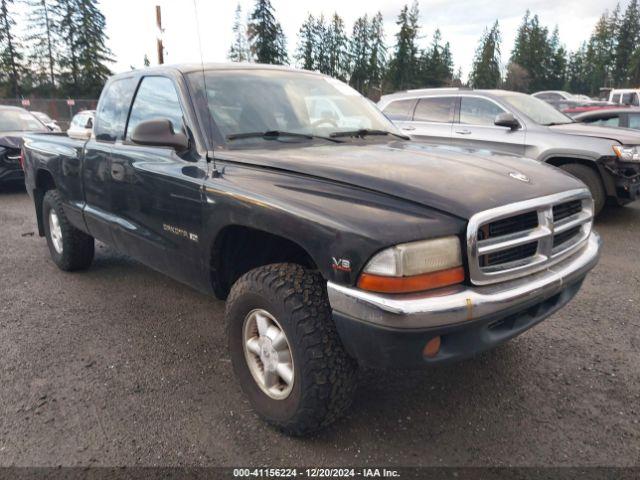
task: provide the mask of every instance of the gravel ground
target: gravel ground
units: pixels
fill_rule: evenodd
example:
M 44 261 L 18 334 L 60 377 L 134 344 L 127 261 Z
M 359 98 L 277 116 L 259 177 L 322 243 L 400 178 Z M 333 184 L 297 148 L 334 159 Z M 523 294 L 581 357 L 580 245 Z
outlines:
M 23 190 L 3 190 L 0 199 L 0 465 L 100 465 L 313 466 L 378 465 L 397 466 L 605 465 L 627 466 L 640 464 L 640 205 L 607 209 L 596 225 L 605 242 L 601 262 L 586 280 L 582 290 L 569 306 L 525 334 L 491 352 L 462 363 L 418 372 L 363 372 L 354 406 L 343 421 L 310 439 L 287 438 L 265 425 L 254 415 L 236 383 L 226 354 L 223 323 L 224 303 L 198 293 L 100 244 L 91 270 L 72 274 L 59 271 L 49 258 L 46 242 L 37 235 L 32 204 Z

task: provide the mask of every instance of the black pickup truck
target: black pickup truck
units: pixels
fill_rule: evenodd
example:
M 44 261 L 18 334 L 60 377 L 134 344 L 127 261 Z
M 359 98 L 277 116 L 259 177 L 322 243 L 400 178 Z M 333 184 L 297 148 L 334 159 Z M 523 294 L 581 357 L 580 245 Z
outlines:
M 345 84 L 317 73 L 257 65 L 187 65 L 133 71 L 111 77 L 104 89 L 97 110 L 92 138 L 84 142 L 51 133 L 27 136 L 23 153 L 27 189 L 34 201 L 40 235 L 46 237 L 53 261 L 66 272 L 90 267 L 96 238 L 152 267 L 227 302 L 226 315 L 229 351 L 236 375 L 254 408 L 268 422 L 291 434 L 306 434 L 335 420 L 350 405 L 358 365 L 387 368 L 417 368 L 469 357 L 522 333 L 565 305 L 574 296 L 599 257 L 600 239 L 592 229 L 593 201 L 584 184 L 558 169 L 530 160 L 492 153 L 490 158 L 459 148 L 433 147 L 408 140 L 369 102 Z

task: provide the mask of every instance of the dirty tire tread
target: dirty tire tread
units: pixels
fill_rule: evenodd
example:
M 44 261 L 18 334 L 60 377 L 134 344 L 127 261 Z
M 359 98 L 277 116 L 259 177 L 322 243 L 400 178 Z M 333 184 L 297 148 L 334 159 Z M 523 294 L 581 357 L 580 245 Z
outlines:
M 590 191 L 594 200 L 594 215 L 598 215 L 604 207 L 606 200 L 606 193 L 600 177 L 597 171 L 592 168 L 581 164 L 571 163 L 560 166 L 560 168 L 581 180 L 586 184 Z
M 73 271 L 86 269 L 91 265 L 95 251 L 94 238 L 72 226 L 64 212 L 60 195 L 56 190 L 50 190 L 45 193 L 43 204 L 43 216 L 47 238 L 54 262 L 62 271 Z M 51 208 L 55 209 L 61 226 L 63 242 L 63 251 L 61 255 L 53 252 L 50 239 L 48 214 Z
M 357 363 L 346 353 L 336 330 L 326 292 L 326 282 L 318 272 L 308 270 L 299 265 L 282 263 L 257 268 L 242 276 L 232 287 L 227 303 L 227 321 L 234 304 L 247 292 L 252 292 L 280 301 L 291 315 L 292 324 L 296 331 L 292 334 L 287 332 L 291 346 L 298 354 L 295 359 L 301 377 L 295 381 L 304 381 L 298 410 L 287 422 L 273 422 L 266 418 L 265 420 L 287 433 L 293 435 L 305 435 L 323 428 L 339 419 L 351 404 L 356 385 Z

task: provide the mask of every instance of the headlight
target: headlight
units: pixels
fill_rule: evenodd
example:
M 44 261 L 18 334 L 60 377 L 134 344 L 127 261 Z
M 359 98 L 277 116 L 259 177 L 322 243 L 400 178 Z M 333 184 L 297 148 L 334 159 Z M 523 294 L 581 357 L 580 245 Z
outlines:
M 367 264 L 359 278 L 358 287 L 370 291 L 390 293 L 404 293 L 428 290 L 458 283 L 464 281 L 464 270 L 462 266 L 462 258 L 459 238 L 451 236 L 437 239 L 401 244 L 382 251 L 373 256 Z
M 619 159 L 624 161 L 631 162 L 640 162 L 640 146 L 620 146 L 614 145 L 613 149 Z

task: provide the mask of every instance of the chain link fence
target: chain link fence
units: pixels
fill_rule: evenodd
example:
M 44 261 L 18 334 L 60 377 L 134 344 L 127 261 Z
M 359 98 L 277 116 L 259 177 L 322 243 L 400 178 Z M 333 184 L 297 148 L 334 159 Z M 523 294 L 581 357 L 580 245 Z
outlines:
M 88 99 L 22 99 L 10 99 L 0 98 L 0 105 L 5 105 L 22 107 L 31 111 L 39 111 L 47 114 L 59 124 L 63 131 L 67 129 L 72 118 L 75 114 L 85 110 L 95 110 L 98 100 Z

